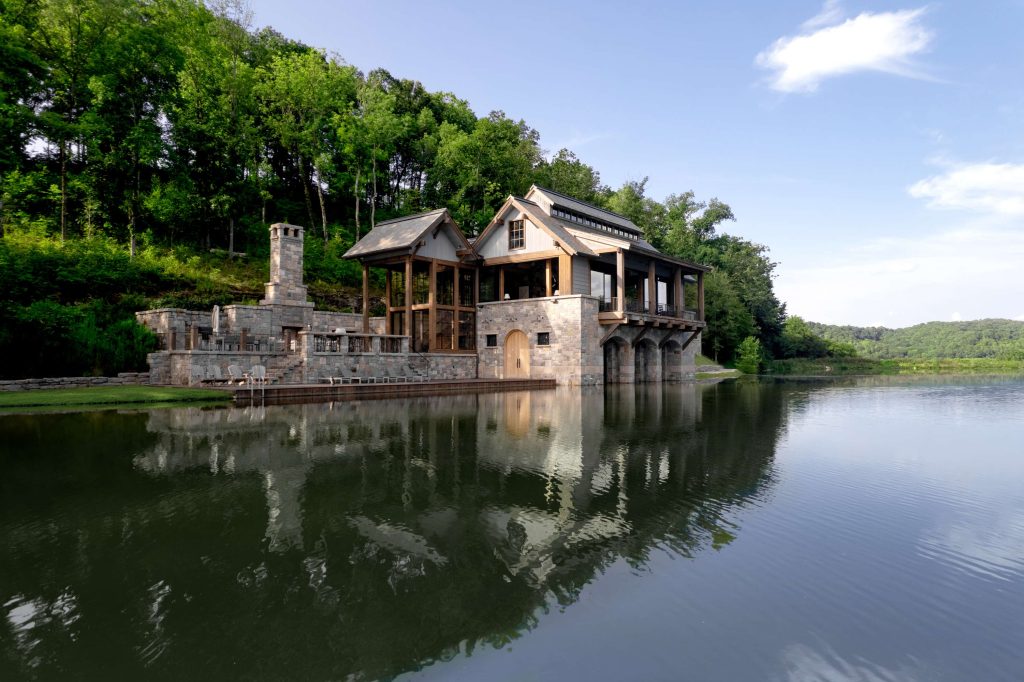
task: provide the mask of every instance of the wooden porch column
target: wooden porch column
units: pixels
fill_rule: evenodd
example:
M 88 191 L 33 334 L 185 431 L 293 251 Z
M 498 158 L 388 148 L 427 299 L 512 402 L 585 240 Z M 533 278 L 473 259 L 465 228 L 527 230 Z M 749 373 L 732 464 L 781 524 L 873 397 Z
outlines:
M 622 249 L 618 249 L 616 252 L 616 311 L 620 313 L 624 312 L 625 308 L 625 266 L 624 253 Z
M 562 253 L 559 257 L 559 291 L 560 295 L 567 295 L 573 293 L 572 257 L 568 254 Z
M 550 297 L 553 295 L 552 286 L 552 268 L 551 259 L 547 259 L 545 262 L 545 287 L 546 291 L 545 296 Z
M 655 262 L 653 259 L 649 262 L 648 275 L 648 314 L 653 315 L 657 315 L 657 294 L 656 271 Z
M 673 281 L 674 301 L 674 317 L 682 317 L 682 310 L 684 309 L 685 305 L 682 280 L 682 274 L 680 266 L 674 269 Z
M 430 267 L 429 296 L 428 301 L 429 305 L 428 314 L 428 351 L 432 352 L 436 350 L 436 312 L 437 300 L 436 287 L 437 265 L 436 260 L 430 260 Z
M 697 316 L 699 321 L 704 321 L 705 317 L 704 286 L 704 272 L 702 271 L 698 273 L 697 280 L 698 292 L 697 296 L 698 314 Z
M 363 303 L 362 308 L 362 318 L 363 334 L 369 333 L 369 304 L 368 300 L 369 296 L 369 265 L 365 262 L 363 265 L 362 290 Z
M 391 307 L 392 272 L 389 268 L 385 270 L 385 313 L 385 334 L 392 335 Z
M 412 290 L 412 281 L 413 265 L 411 257 L 407 257 L 405 264 L 405 335 L 412 339 L 413 335 L 413 318 L 412 307 L 413 303 Z
M 505 271 L 504 266 L 499 266 L 499 279 L 498 296 L 498 300 L 501 301 L 505 299 Z

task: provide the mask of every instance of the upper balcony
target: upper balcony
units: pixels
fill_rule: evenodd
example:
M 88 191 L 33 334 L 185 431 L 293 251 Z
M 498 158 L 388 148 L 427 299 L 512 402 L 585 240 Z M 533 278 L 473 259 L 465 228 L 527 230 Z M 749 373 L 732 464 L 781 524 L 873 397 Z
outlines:
M 622 324 L 645 325 L 660 327 L 673 327 L 682 329 L 699 330 L 705 326 L 702 310 L 689 308 L 672 304 L 647 302 L 636 299 L 625 299 L 621 308 L 617 297 L 599 301 L 599 321 L 603 324 Z

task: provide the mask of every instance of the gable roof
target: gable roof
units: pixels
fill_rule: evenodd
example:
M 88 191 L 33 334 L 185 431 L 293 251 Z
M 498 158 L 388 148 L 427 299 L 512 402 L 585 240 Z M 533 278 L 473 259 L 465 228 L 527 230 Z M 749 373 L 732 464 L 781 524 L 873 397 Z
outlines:
M 627 218 L 619 214 L 550 189 L 533 184 L 527 194 L 528 199 L 539 194 L 549 204 L 553 207 L 558 207 L 576 213 L 588 216 L 596 220 L 642 236 L 642 230 L 637 225 Z
M 493 219 L 473 242 L 474 251 L 478 252 L 479 247 L 485 243 L 502 222 L 501 218 L 509 208 L 516 208 L 527 216 L 533 224 L 545 231 L 570 255 L 580 254 L 590 256 L 597 256 L 596 252 L 579 240 L 564 227 L 561 223 L 545 213 L 540 205 L 527 199 L 510 195 L 496 213 Z
M 470 248 L 470 245 L 446 209 L 442 208 L 423 213 L 389 220 L 377 223 L 374 228 L 345 253 L 344 258 L 363 258 L 380 254 L 412 251 L 424 235 L 430 230 L 448 224 L 460 243 L 455 248 Z

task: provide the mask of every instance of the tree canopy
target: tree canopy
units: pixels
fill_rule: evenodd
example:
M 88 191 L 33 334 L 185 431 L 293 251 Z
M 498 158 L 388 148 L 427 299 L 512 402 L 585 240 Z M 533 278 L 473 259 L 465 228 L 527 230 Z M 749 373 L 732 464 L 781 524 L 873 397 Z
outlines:
M 523 120 L 497 110 L 481 116 L 454 93 L 428 91 L 421 83 L 378 69 L 365 72 L 328 53 L 266 29 L 255 30 L 240 0 L 0 0 L 0 231 L 33 233 L 63 241 L 101 237 L 123 245 L 132 258 L 145 245 L 266 254 L 266 225 L 278 221 L 306 224 L 319 245 L 307 244 L 307 267 L 346 286 L 352 268 L 323 268 L 378 220 L 446 206 L 469 235 L 482 229 L 509 194 L 524 194 L 533 182 L 620 213 L 638 224 L 649 242 L 671 255 L 714 266 L 706 296 L 710 324 L 704 343 L 722 360 L 731 360 L 744 337 L 756 336 L 767 353 L 779 353 L 785 308 L 773 292 L 774 269 L 767 247 L 720 231 L 735 216 L 729 205 L 715 197 L 705 201 L 684 189 L 661 200 L 649 196 L 647 177 L 609 188 L 596 170 L 567 148 L 551 154 L 542 147 L 540 133 Z

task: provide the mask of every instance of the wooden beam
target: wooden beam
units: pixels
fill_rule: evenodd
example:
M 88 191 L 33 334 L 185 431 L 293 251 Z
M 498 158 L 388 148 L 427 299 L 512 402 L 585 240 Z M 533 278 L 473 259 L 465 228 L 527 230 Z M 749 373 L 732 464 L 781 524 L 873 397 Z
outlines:
M 559 256 L 559 271 L 558 278 L 560 295 L 569 295 L 573 293 L 572 256 L 562 252 Z
M 682 271 L 680 267 L 676 267 L 674 270 L 673 280 L 674 302 L 675 311 L 672 317 L 682 317 L 682 311 L 685 307 L 684 294 L 682 275 Z
M 698 311 L 698 321 L 704 321 L 705 317 L 704 285 L 704 272 L 699 272 L 697 276 L 698 282 L 697 281 L 698 291 L 697 295 Z
M 460 269 L 457 264 L 454 268 L 454 282 L 453 299 L 454 307 L 457 308 L 460 306 Z
M 436 350 L 436 311 L 437 299 L 436 294 L 437 262 L 432 260 L 430 264 L 429 287 L 428 302 L 429 306 L 428 313 L 428 351 L 432 352 Z
M 617 331 L 621 325 L 621 323 L 616 323 L 618 324 L 613 325 L 611 329 L 603 336 L 599 343 L 599 347 L 603 346 Z
M 549 297 L 553 296 L 552 289 L 552 263 L 551 259 L 545 259 L 545 284 L 546 296 Z
M 499 275 L 498 300 L 501 301 L 505 299 L 505 271 L 503 267 L 499 267 L 498 270 Z
M 682 344 L 681 348 L 681 352 L 686 349 L 695 338 L 700 334 L 699 330 L 693 332 L 687 340 Z
M 616 311 L 622 313 L 625 309 L 625 257 L 624 252 L 621 248 L 616 250 L 616 297 L 617 295 Z
M 413 313 L 412 309 L 413 303 L 412 284 L 413 262 L 411 256 L 406 258 L 405 265 L 405 335 L 410 336 L 410 348 L 412 344 L 413 330 Z
M 559 257 L 565 252 L 558 250 L 547 250 L 535 252 L 488 258 L 483 261 L 487 266 L 496 265 L 527 262 Z
M 648 274 L 648 314 L 653 315 L 657 315 L 657 294 L 656 271 L 655 262 L 652 258 L 649 263 Z
M 385 269 L 385 309 L 386 313 L 385 318 L 385 334 L 392 335 L 391 327 L 392 325 L 391 316 L 391 301 L 392 279 L 392 271 L 389 269 Z
M 369 265 L 365 262 L 363 265 L 362 292 L 363 298 L 362 321 L 363 333 L 369 333 Z

